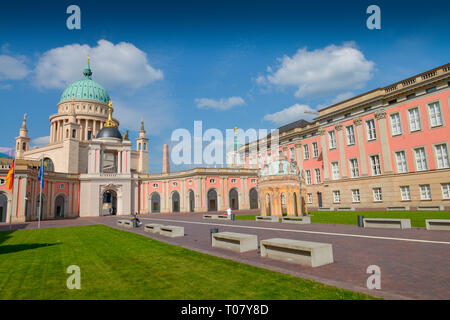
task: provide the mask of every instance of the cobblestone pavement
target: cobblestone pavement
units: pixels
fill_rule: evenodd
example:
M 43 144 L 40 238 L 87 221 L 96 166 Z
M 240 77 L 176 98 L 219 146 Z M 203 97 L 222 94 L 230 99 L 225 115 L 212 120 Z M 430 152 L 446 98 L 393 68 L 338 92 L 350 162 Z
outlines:
M 169 238 L 144 232 L 142 227 L 129 230 L 157 240 L 205 253 L 284 273 L 350 290 L 357 291 L 389 299 L 450 299 L 450 231 L 428 231 L 422 228 L 413 228 L 409 230 L 379 229 L 368 229 L 347 225 L 317 224 L 302 225 L 249 221 L 214 221 L 202 219 L 202 214 L 155 214 L 139 216 L 143 223 L 158 223 L 185 227 L 185 236 L 181 238 Z M 314 268 L 262 258 L 258 250 L 241 254 L 222 249 L 212 248 L 210 242 L 210 228 L 218 228 L 219 232 L 226 231 L 251 234 L 256 234 L 259 240 L 274 238 L 282 238 L 329 243 L 333 244 L 334 264 Z M 45 221 L 41 222 L 41 228 L 45 228 L 102 224 L 117 228 L 116 220 L 129 218 L 123 216 L 119 217 L 98 217 Z M 369 290 L 366 286 L 368 275 L 366 271 L 369 265 L 378 265 L 381 270 L 381 290 Z M 37 221 L 13 225 L 13 230 L 37 228 Z M 0 231 L 10 230 L 8 225 L 0 224 Z

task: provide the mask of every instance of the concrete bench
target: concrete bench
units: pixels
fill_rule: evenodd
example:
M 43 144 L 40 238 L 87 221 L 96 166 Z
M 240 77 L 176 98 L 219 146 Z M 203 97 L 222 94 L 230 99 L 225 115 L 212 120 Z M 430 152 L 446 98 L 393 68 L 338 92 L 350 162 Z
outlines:
M 257 237 L 256 235 L 228 232 L 222 232 L 218 233 L 212 233 L 212 246 L 214 247 L 226 249 L 241 253 L 244 252 L 255 250 L 258 248 Z
M 218 219 L 216 218 L 220 215 L 203 215 L 203 219 Z
M 282 223 L 288 223 L 305 224 L 309 224 L 311 223 L 311 219 L 309 216 L 297 217 L 296 217 L 287 216 L 282 218 Z
M 160 229 L 160 235 L 166 236 L 169 237 L 183 237 L 184 235 L 184 227 L 176 226 L 161 226 Z
M 256 216 L 255 219 L 256 221 L 271 222 L 279 222 L 279 217 L 277 216 Z
M 294 240 L 278 238 L 263 240 L 261 242 L 261 256 L 277 260 L 285 261 L 293 263 L 315 267 L 333 263 L 334 262 L 333 255 L 332 244 L 314 242 Z
M 160 233 L 160 227 L 164 226 L 160 224 L 146 224 L 144 227 L 144 231 L 148 233 L 151 233 L 155 234 Z
M 203 219 L 208 219 L 225 220 L 231 220 L 231 216 L 225 215 L 203 215 Z
M 439 230 L 450 231 L 450 219 L 427 219 L 425 220 L 426 224 L 426 229 L 429 230 Z
M 130 220 L 118 220 L 117 223 L 118 226 L 131 229 L 134 228 L 133 222 Z
M 363 220 L 364 228 L 386 228 L 405 229 L 409 229 L 411 228 L 411 224 L 410 219 L 399 219 L 379 218 L 364 218 Z

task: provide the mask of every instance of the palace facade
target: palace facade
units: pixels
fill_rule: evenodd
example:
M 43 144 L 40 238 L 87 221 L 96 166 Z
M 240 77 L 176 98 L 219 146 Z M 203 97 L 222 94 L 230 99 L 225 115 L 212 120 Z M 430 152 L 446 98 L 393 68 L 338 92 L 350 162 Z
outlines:
M 163 147 L 163 173 L 148 173 L 149 140 L 142 122 L 134 150 L 126 132 L 119 132 L 119 120 L 113 117 L 113 107 L 108 94 L 101 85 L 92 80 L 92 72 L 88 61 L 81 80 L 75 82 L 65 89 L 57 106 L 57 113 L 50 116 L 50 143 L 43 147 L 31 149 L 25 116 L 16 141 L 16 161 L 13 194 L 8 191 L 4 181 L 13 159 L 0 159 L 0 222 L 15 221 L 29 221 L 37 219 L 40 200 L 38 169 L 43 158 L 45 169 L 45 182 L 42 194 L 42 219 L 68 218 L 82 216 L 96 216 L 108 214 L 153 213 L 222 211 L 230 207 L 235 210 L 256 209 L 263 203 L 264 214 L 272 214 L 266 208 L 273 208 L 273 214 L 281 214 L 287 202 L 296 204 L 296 215 L 305 203 L 309 210 L 450 210 L 450 166 L 449 162 L 450 112 L 450 63 L 382 88 L 377 89 L 320 110 L 317 117 L 311 122 L 299 120 L 279 128 L 279 145 L 270 147 L 269 137 L 238 148 L 242 165 L 228 168 L 199 168 L 176 172 L 170 172 L 168 146 Z M 281 159 L 303 174 L 300 180 L 291 175 L 290 184 L 270 193 L 269 198 L 260 193 L 258 184 L 269 179 L 262 172 Z

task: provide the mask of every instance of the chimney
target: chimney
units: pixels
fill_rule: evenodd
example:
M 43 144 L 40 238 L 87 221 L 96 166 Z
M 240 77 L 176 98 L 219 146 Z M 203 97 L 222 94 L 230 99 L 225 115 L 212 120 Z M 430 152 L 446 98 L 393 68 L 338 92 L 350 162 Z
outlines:
M 163 164 L 162 173 L 170 173 L 170 168 L 169 153 L 169 149 L 167 144 L 164 144 L 163 155 Z

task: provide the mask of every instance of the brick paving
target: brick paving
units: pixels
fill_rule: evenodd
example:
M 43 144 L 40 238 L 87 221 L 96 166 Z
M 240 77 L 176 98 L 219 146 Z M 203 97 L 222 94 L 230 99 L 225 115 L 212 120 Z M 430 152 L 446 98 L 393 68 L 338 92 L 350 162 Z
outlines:
M 249 221 L 213 221 L 201 219 L 202 214 L 181 214 L 170 214 L 140 215 L 143 224 L 155 222 L 167 225 L 177 225 L 185 227 L 185 238 L 169 238 L 144 232 L 142 227 L 130 231 L 168 243 L 205 253 L 272 270 L 281 272 L 350 290 L 357 291 L 389 299 L 450 299 L 450 231 L 428 231 L 422 228 L 413 228 L 409 230 L 381 229 L 368 229 L 345 225 L 319 224 L 300 225 Z M 332 243 L 335 263 L 315 268 L 277 261 L 260 257 L 259 252 L 249 252 L 241 254 L 222 249 L 212 248 L 210 242 L 210 228 L 218 228 L 220 232 L 225 231 L 254 234 L 261 240 L 278 237 L 299 240 Z M 128 217 L 98 217 L 45 221 L 41 222 L 41 228 L 103 224 L 116 228 L 116 220 Z M 368 290 L 365 285 L 369 275 L 365 272 L 369 265 L 378 265 L 381 270 L 381 290 Z M 13 229 L 33 229 L 37 227 L 37 221 L 13 225 Z M 0 224 L 0 231 L 10 230 L 8 225 Z

